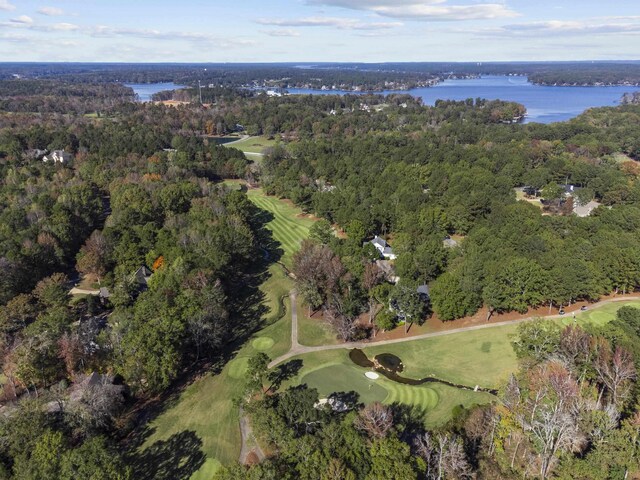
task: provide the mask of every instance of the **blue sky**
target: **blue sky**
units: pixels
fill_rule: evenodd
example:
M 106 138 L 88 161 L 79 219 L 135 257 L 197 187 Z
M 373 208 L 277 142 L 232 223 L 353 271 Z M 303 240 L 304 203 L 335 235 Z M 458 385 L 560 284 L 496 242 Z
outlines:
M 587 0 L 238 0 L 0 0 L 0 61 L 103 61 L 126 62 L 247 62 L 358 61 L 371 62 L 394 61 L 467 61 L 640 59 L 640 0 L 612 0 L 607 2 Z

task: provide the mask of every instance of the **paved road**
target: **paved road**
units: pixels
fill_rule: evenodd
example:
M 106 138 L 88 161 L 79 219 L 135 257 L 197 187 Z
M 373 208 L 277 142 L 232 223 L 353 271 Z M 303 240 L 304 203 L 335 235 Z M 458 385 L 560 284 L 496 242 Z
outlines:
M 297 314 L 294 322 L 292 317 L 292 349 L 287 353 L 275 359 L 269 365 L 269 369 L 293 357 L 308 353 L 331 350 L 374 347 L 443 336 L 459 333 L 522 323 L 539 318 L 549 319 L 566 318 L 571 314 L 561 315 L 557 315 L 539 316 L 535 316 L 501 322 L 487 323 L 454 329 L 424 334 L 402 338 L 379 341 L 375 342 L 352 342 L 335 345 L 330 345 L 310 347 L 300 345 L 297 341 Z M 605 300 L 593 304 L 589 309 L 594 309 L 609 303 L 634 300 L 640 299 L 640 295 L 634 295 Z M 295 322 L 296 332 L 296 343 L 297 347 L 294 347 L 293 336 L 293 326 Z

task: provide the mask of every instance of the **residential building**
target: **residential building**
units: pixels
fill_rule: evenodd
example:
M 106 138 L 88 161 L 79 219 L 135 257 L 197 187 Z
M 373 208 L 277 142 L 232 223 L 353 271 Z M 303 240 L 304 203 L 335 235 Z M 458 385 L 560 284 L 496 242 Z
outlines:
M 390 260 L 394 260 L 397 258 L 392 249 L 385 240 L 380 237 L 376 235 L 370 243 L 375 247 L 384 258 Z
M 47 163 L 50 162 L 55 163 L 53 164 L 59 163 L 63 164 L 68 163 L 72 158 L 72 154 L 68 153 L 63 150 L 55 150 L 49 154 L 44 156 L 42 160 Z

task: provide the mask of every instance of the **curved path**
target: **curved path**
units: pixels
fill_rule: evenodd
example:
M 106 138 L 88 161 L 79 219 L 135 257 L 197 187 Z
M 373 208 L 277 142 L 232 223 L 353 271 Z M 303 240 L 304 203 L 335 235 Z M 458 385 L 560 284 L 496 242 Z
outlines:
M 518 319 L 492 323 L 488 323 L 429 333 L 402 338 L 385 340 L 374 342 L 351 342 L 334 345 L 328 345 L 311 347 L 300 345 L 297 336 L 297 315 L 294 316 L 295 308 L 292 302 L 292 346 L 290 351 L 269 363 L 269 369 L 293 357 L 304 354 L 321 351 L 343 349 L 364 348 L 381 346 L 449 335 L 464 332 L 517 324 L 541 318 L 548 319 L 567 318 L 567 315 L 559 315 L 559 314 L 544 316 L 539 315 Z M 594 309 L 613 302 L 631 301 L 640 299 L 640 295 L 633 295 L 604 300 L 593 304 L 589 309 Z M 295 325 L 295 343 L 294 340 L 294 323 Z M 296 295 L 292 292 L 292 300 Z

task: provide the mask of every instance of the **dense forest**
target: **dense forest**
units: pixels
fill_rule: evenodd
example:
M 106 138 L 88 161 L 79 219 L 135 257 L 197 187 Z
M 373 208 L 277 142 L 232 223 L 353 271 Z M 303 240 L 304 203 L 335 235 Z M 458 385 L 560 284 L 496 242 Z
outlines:
M 206 105 L 133 104 L 128 88 L 95 82 L 94 73 L 43 66 L 38 76 L 77 74 L 86 81 L 70 84 L 49 79 L 4 81 L 0 127 L 0 351 L 5 379 L 0 437 L 0 478 L 141 478 L 140 466 L 128 443 L 138 424 L 132 413 L 173 388 L 179 379 L 224 364 L 230 351 L 260 325 L 260 295 L 255 289 L 265 274 L 263 247 L 271 241 L 264 217 L 243 192 L 227 189 L 220 180 L 242 177 L 322 218 L 292 260 L 298 288 L 308 306 L 322 311 L 342 340 L 357 339 L 434 315 L 445 321 L 469 315 L 486 305 L 489 312 L 521 311 L 541 305 L 558 308 L 577 301 L 640 289 L 640 106 L 593 109 L 568 123 L 519 125 L 525 107 L 516 103 L 475 99 L 424 106 L 408 95 L 278 96 L 214 87 Z M 285 389 L 269 388 L 268 358 L 256 357 L 250 364 L 246 408 L 262 441 L 274 448 L 272 459 L 254 468 L 234 467 L 220 473 L 221 478 L 519 478 L 526 476 L 573 478 L 622 478 L 638 474 L 638 390 L 635 376 L 640 360 L 640 315 L 635 309 L 620 309 L 617 320 L 604 327 L 562 329 L 546 322 L 523 324 L 513 342 L 522 367 L 501 391 L 496 405 L 459 411 L 452 423 L 437 431 L 426 431 L 418 413 L 400 405 L 363 405 L 352 397 L 344 413 L 314 408 L 318 393 L 302 386 Z M 251 163 L 241 151 L 216 145 L 215 137 L 239 130 L 275 140 L 259 163 Z M 389 283 L 376 264 L 377 252 L 368 241 L 375 235 L 385 236 L 398 256 L 393 265 L 400 282 Z M 158 67 L 136 72 L 123 68 L 112 75 L 180 81 Z M 544 207 L 516 200 L 516 186 L 540 190 Z M 70 289 L 82 278 L 101 290 L 101 296 L 69 296 Z M 41 151 L 65 150 L 72 158 L 61 164 L 41 161 Z M 588 218 L 574 216 L 572 206 L 595 200 L 600 204 Z M 368 311 L 372 324 L 364 330 L 354 320 Z M 425 283 L 432 287 L 427 303 L 415 288 Z M 578 189 L 572 197 L 565 195 L 568 184 Z M 443 242 L 455 236 L 457 247 Z
M 210 84 L 220 87 L 257 86 L 281 87 L 332 88 L 344 90 L 356 89 L 362 91 L 402 90 L 429 85 L 447 78 L 463 78 L 481 75 L 515 75 L 528 76 L 532 82 L 545 85 L 640 85 L 640 62 L 514 62 L 461 63 L 449 62 L 397 63 L 242 64 L 84 64 L 80 63 L 54 64 L 37 64 L 5 63 L 0 66 L 0 78 L 7 79 L 17 76 L 27 78 L 51 79 L 56 78 L 68 81 L 88 83 L 109 83 L 113 82 L 140 83 L 172 82 L 183 85 L 196 86 L 199 80 L 204 86 Z

